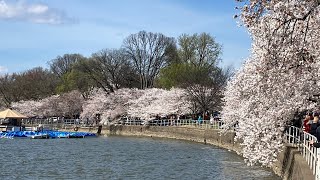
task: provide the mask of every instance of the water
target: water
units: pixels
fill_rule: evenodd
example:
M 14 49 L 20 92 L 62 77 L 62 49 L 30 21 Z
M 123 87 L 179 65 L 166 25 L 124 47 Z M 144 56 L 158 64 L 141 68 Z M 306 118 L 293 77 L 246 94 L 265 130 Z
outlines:
M 102 138 L 66 139 L 0 139 L 0 179 L 4 180 L 9 179 L 99 179 L 195 179 L 207 179 L 228 180 L 233 179 L 238 180 L 243 179 L 247 180 L 254 179 L 280 179 L 269 170 L 259 167 L 249 167 L 245 165 L 242 158 L 232 152 L 217 147 L 183 141 L 179 141 L 162 139 L 140 138 L 112 137 L 106 137 Z

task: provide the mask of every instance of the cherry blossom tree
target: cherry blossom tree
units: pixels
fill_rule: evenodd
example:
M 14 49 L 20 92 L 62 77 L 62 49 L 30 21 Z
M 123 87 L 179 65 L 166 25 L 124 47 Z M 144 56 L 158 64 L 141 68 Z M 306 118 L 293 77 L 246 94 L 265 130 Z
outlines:
M 42 109 L 41 107 L 42 111 L 38 114 L 41 116 L 47 117 L 54 116 L 59 116 L 57 115 L 62 114 L 61 109 L 60 107 L 59 109 L 59 101 L 60 95 L 52 95 L 54 96 L 50 96 L 41 100 L 42 106 L 41 105 Z
M 79 115 L 82 111 L 82 107 L 84 99 L 79 91 L 71 91 L 71 92 L 60 95 L 55 95 L 36 101 L 32 100 L 26 101 L 21 101 L 12 103 L 12 107 L 28 117 L 49 117 L 56 116 L 73 118 L 73 116 Z
M 80 117 L 84 119 L 85 118 L 91 119 L 95 118 L 96 114 L 100 114 L 103 112 L 104 104 L 106 103 L 107 99 L 107 95 L 104 90 L 100 89 L 101 88 L 97 89 L 96 88 L 91 91 L 91 92 L 88 99 L 85 102 L 83 106 L 83 110 L 80 116 Z
M 101 119 L 101 123 L 104 124 L 111 120 L 116 120 L 123 116 L 129 116 L 135 118 L 140 118 L 148 120 L 151 117 L 158 115 L 184 114 L 191 113 L 191 104 L 184 89 L 176 89 L 166 90 L 153 88 L 144 90 L 124 88 L 117 90 L 112 93 L 107 93 L 101 88 L 96 88 L 91 91 L 88 99 L 84 100 L 79 91 L 73 91 L 64 94 L 51 96 L 37 101 L 22 101 L 13 103 L 12 107 L 29 117 L 46 117 L 57 116 L 72 117 L 79 114 L 82 119 L 97 120 L 97 115 L 99 115 Z
M 147 120 L 152 117 L 159 115 L 160 116 L 164 116 L 174 114 L 186 114 L 191 113 L 192 103 L 189 101 L 187 93 L 182 89 L 174 89 L 168 90 L 153 88 L 151 89 L 146 89 L 141 97 L 136 99 L 132 99 L 128 102 L 129 106 L 128 113 L 129 116 L 136 117 Z
M 74 90 L 67 93 L 65 93 L 60 96 L 58 104 L 60 109 L 61 114 L 65 117 L 71 118 L 75 118 L 79 116 L 82 111 L 82 107 L 83 105 L 84 99 L 82 95 L 78 90 Z
M 283 135 L 285 127 L 293 117 L 296 111 L 315 108 L 317 104 L 309 100 L 320 92 L 317 92 L 320 86 L 319 78 L 320 76 L 319 69 L 319 44 L 320 26 L 319 1 L 314 0 L 302 1 L 295 0 L 289 1 L 274 0 L 274 1 L 252 0 L 248 1 L 242 1 L 243 5 L 240 9 L 242 10 L 240 16 L 244 25 L 248 28 L 253 41 L 252 46 L 252 54 L 244 65 L 227 85 L 224 98 L 225 104 L 222 115 L 226 128 L 238 123 L 238 128 L 236 131 L 236 138 L 243 140 L 243 155 L 249 164 L 259 163 L 266 166 L 271 166 L 276 159 L 278 153 L 281 149 L 283 145 Z
M 95 119 L 97 114 L 99 114 L 101 119 L 101 123 L 107 123 L 108 120 L 113 120 L 118 118 L 127 114 L 127 103 L 129 99 L 133 99 L 137 98 L 142 91 L 135 89 L 124 88 L 122 89 L 117 90 L 113 93 L 108 94 L 104 91 L 101 89 L 95 89 L 91 91 L 91 94 L 88 100 L 87 99 L 83 106 L 83 111 L 81 114 L 81 118 L 87 118 L 91 120 Z
M 91 93 L 90 98 L 84 103 L 83 107 L 83 111 L 81 114 L 81 118 L 87 118 L 93 120 L 95 119 L 97 114 L 99 114 L 101 118 L 101 123 L 104 124 L 109 120 L 115 120 L 123 116 L 128 116 L 134 118 L 140 118 L 146 120 L 157 115 L 184 114 L 191 113 L 191 103 L 188 99 L 187 95 L 185 91 L 181 89 L 173 89 L 169 91 L 168 90 L 158 89 L 155 88 L 142 90 L 136 89 L 123 88 L 115 91 L 116 92 L 108 94 L 101 89 L 94 89 Z
M 25 101 L 13 102 L 11 106 L 13 106 L 11 107 L 24 115 L 28 117 L 33 117 L 42 116 L 39 114 L 43 114 L 41 112 L 42 103 L 40 101 L 28 100 L 30 101 Z
M 285 127 L 293 117 L 295 112 L 318 107 L 315 102 L 309 100 L 319 93 L 320 84 L 319 80 L 320 74 L 318 70 L 320 66 L 319 51 L 320 43 L 319 39 L 320 33 L 320 24 L 319 1 L 315 0 L 301 1 L 297 0 L 287 1 L 276 0 L 272 1 L 254 0 L 249 1 L 242 1 L 241 14 L 240 16 L 244 25 L 248 28 L 253 41 L 251 51 L 251 55 L 245 64 L 232 79 L 228 84 L 225 93 L 225 104 L 222 115 L 226 128 L 231 127 L 237 123 L 236 138 L 243 140 L 243 155 L 250 164 L 259 163 L 266 166 L 271 166 L 276 159 L 277 155 L 282 148 L 283 144 L 283 135 Z

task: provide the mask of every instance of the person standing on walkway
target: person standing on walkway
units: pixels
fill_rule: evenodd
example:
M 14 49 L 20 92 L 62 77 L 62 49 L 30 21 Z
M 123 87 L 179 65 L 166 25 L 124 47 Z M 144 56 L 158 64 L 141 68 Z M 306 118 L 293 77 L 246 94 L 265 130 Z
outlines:
M 305 132 L 310 133 L 310 124 L 312 123 L 313 119 L 313 117 L 311 113 L 309 111 L 306 115 L 306 116 L 303 123 L 303 127 Z
M 202 122 L 202 118 L 201 115 L 199 115 L 198 120 L 198 121 L 199 126 Z
M 316 136 L 316 131 L 319 126 L 320 126 L 319 120 L 319 116 L 317 114 L 313 117 L 313 121 L 310 125 L 310 133 L 311 135 Z

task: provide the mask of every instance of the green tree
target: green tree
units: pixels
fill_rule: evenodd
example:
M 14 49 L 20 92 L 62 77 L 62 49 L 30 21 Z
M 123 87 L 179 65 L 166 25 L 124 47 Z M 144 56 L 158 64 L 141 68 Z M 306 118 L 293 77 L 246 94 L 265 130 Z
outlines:
M 184 63 L 181 60 L 180 55 L 179 57 L 178 49 L 176 43 L 172 43 L 171 45 L 170 43 L 166 49 L 166 52 L 165 53 L 167 58 L 165 64 L 167 66 L 174 64 Z
M 231 75 L 231 69 L 224 70 L 218 66 L 222 52 L 222 46 L 215 41 L 214 37 L 207 33 L 203 33 L 190 35 L 184 34 L 178 37 L 178 41 L 179 47 L 177 51 L 178 57 L 170 56 L 174 58 L 173 63 L 169 63 L 165 68 L 162 68 L 156 82 L 159 87 L 170 89 L 172 87 L 176 87 L 185 88 L 188 93 L 190 98 L 194 104 L 194 112 L 203 112 L 214 109 L 216 110 L 220 109 L 222 102 L 222 92 L 227 80 Z
M 162 69 L 158 78 L 157 83 L 158 87 L 169 89 L 173 87 L 178 87 L 186 89 L 189 95 L 190 100 L 194 103 L 194 112 L 205 112 L 211 110 L 220 110 L 222 103 L 223 91 L 227 81 L 232 74 L 232 68 L 223 69 L 215 66 L 215 68 L 203 66 L 198 67 L 191 64 L 184 63 L 182 64 L 174 64 Z
M 56 91 L 59 93 L 64 93 L 69 92 L 74 90 L 78 90 L 82 95 L 85 99 L 87 97 L 88 93 L 92 87 L 96 86 L 95 85 L 93 81 L 88 74 L 79 70 L 81 68 L 77 68 L 81 65 L 76 64 L 72 70 L 70 71 L 72 72 L 65 73 L 62 78 L 59 85 L 57 86 Z
M 178 49 L 180 60 L 186 63 L 189 63 L 195 66 L 208 66 L 213 67 L 217 66 L 217 65 L 220 60 L 220 56 L 222 53 L 222 46 L 218 43 L 216 42 L 214 37 L 207 33 L 203 33 L 199 34 L 194 34 L 192 35 L 184 34 L 178 37 L 179 51 Z
M 161 70 L 159 76 L 157 80 L 157 85 L 160 87 L 168 89 L 175 87 L 186 88 L 194 84 L 199 84 L 204 85 L 206 86 L 211 84 L 211 68 L 203 66 L 195 66 L 191 64 L 187 63 L 181 63 L 179 64 L 173 64 L 162 69 Z

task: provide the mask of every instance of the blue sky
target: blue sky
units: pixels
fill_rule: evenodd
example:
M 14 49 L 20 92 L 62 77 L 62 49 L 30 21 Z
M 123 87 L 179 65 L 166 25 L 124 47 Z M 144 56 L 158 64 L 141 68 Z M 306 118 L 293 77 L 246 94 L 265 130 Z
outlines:
M 191 34 L 205 32 L 209 33 L 215 37 L 217 42 L 223 45 L 223 53 L 221 66 L 233 65 L 235 68 L 239 68 L 249 54 L 249 50 L 251 41 L 249 36 L 245 29 L 238 27 L 236 20 L 232 16 L 238 12 L 235 10 L 236 2 L 233 0 L 203 0 L 199 1 L 195 0 L 97 0 L 93 1 L 81 0 L 0 0 L 0 37 L 1 41 L 0 46 L 0 73 L 6 73 L 19 72 L 39 66 L 47 68 L 47 62 L 56 57 L 68 53 L 79 53 L 85 56 L 89 56 L 93 53 L 105 48 L 119 48 L 124 38 L 131 34 L 144 30 L 152 32 L 159 32 L 171 37 L 177 37 L 184 33 Z

